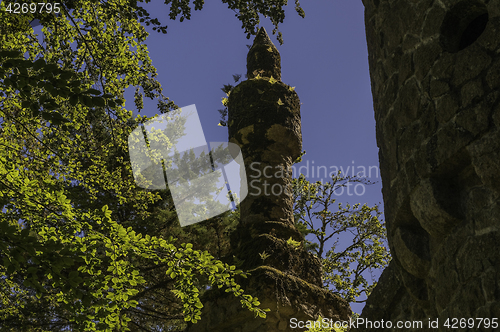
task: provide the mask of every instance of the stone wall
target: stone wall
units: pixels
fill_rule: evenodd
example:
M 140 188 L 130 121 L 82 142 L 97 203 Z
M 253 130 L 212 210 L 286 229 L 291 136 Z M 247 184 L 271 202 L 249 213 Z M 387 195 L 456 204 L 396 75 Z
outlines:
M 429 319 L 439 319 L 440 330 L 446 330 L 443 325 L 447 318 L 500 318 L 500 205 L 500 1 L 464 0 L 364 0 L 366 30 L 381 172 L 389 243 L 393 259 L 365 306 L 361 317 L 372 320 L 424 320 L 424 328 Z M 477 326 L 469 330 L 481 331 Z M 363 332 L 371 329 L 359 328 Z

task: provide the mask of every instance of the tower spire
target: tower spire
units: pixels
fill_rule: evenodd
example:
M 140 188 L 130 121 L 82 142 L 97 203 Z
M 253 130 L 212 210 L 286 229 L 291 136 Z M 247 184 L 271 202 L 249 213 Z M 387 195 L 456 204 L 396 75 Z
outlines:
M 254 40 L 254 42 L 247 55 L 247 76 L 249 80 L 258 76 L 263 77 L 272 77 L 277 80 L 281 80 L 281 58 L 279 52 L 269 37 L 264 27 L 261 27 Z
M 304 239 L 294 222 L 292 175 L 292 165 L 302 151 L 302 141 L 300 111 L 300 100 L 295 90 L 281 81 L 280 54 L 269 38 L 264 28 L 260 28 L 247 57 L 248 80 L 241 82 L 231 92 L 228 98 L 228 126 L 229 142 L 238 144 L 245 162 L 240 169 L 241 181 L 240 190 L 245 192 L 246 196 L 240 203 L 240 220 L 236 228 L 231 234 L 231 254 L 239 263 L 239 268 L 252 273 L 249 279 L 237 279 L 244 291 L 257 296 L 264 307 L 271 309 L 265 320 L 255 320 L 250 312 L 236 299 L 215 288 L 206 293 L 207 302 L 200 322 L 187 328 L 188 332 L 233 331 L 258 332 L 295 332 L 290 323 L 290 319 L 294 318 L 300 321 L 315 320 L 318 316 L 347 321 L 352 314 L 348 302 L 323 287 L 321 262 L 318 258 L 306 251 L 302 245 L 290 247 L 289 239 L 302 243 Z M 263 253 L 268 253 L 268 257 L 263 260 Z

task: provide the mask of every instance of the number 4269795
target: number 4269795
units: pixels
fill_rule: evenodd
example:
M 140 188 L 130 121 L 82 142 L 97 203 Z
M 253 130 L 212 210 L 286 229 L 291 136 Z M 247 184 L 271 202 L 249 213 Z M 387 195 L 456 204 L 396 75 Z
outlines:
M 8 3 L 5 10 L 5 11 L 14 14 L 41 13 L 60 13 L 61 9 L 60 7 L 60 3 L 45 3 L 41 2 L 39 3 Z

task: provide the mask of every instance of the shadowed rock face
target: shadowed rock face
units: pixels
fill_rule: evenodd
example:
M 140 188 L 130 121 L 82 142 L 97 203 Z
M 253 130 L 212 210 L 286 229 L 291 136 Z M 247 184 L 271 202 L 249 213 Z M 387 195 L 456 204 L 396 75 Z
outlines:
M 322 286 L 321 261 L 303 249 L 303 237 L 295 227 L 293 218 L 292 173 L 288 172 L 294 160 L 299 157 L 302 147 L 300 112 L 300 101 L 294 89 L 281 82 L 280 54 L 269 38 L 264 28 L 261 28 L 247 57 L 248 80 L 241 83 L 232 90 L 228 99 L 228 115 L 229 141 L 236 144 L 241 148 L 248 180 L 248 194 L 240 205 L 241 219 L 236 231 L 231 236 L 232 253 L 243 264 L 238 268 L 251 272 L 250 278 L 238 280 L 245 292 L 258 297 L 262 308 L 271 308 L 266 319 L 256 318 L 232 295 L 216 290 L 209 291 L 205 297 L 202 321 L 189 327 L 188 332 L 228 331 L 235 332 L 302 331 L 306 329 L 291 328 L 290 319 L 294 318 L 300 321 L 315 320 L 319 315 L 334 320 L 349 320 L 351 310 L 348 303 Z M 299 247 L 286 243 L 290 238 L 300 243 Z
M 500 317 L 500 234 L 500 3 L 496 1 L 465 0 L 461 1 L 406 0 L 390 1 L 364 0 L 366 30 L 384 200 L 389 242 L 393 260 L 366 304 L 362 317 L 373 320 L 425 320 L 438 318 L 442 325 L 447 318 Z

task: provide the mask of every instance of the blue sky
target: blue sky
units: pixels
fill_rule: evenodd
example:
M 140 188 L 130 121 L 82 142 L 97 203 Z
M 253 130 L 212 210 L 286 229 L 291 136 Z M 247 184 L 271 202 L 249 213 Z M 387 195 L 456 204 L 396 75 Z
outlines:
M 287 8 L 285 22 L 279 26 L 284 36 L 284 44 L 280 46 L 271 32 L 272 24 L 263 17 L 260 25 L 265 27 L 279 51 L 282 59 L 282 82 L 295 87 L 301 101 L 303 149 L 307 151 L 300 166 L 309 164 L 308 181 L 319 181 L 320 177 L 312 175 L 312 166 L 324 166 L 330 170 L 355 166 L 356 171 L 372 168 L 370 181 L 379 181 L 375 185 L 364 187 L 364 195 L 345 194 L 338 197 L 338 202 L 365 203 L 371 206 L 382 201 L 380 176 L 378 172 L 378 150 L 375 137 L 375 124 L 370 85 L 362 1 L 348 0 L 325 1 L 303 1 L 302 6 L 306 14 L 304 20 L 295 13 L 292 2 Z M 206 1 L 203 11 L 192 12 L 191 20 L 180 22 L 168 21 L 168 7 L 159 2 L 150 6 L 152 14 L 168 25 L 166 36 L 149 30 L 150 34 L 147 44 L 165 94 L 179 106 L 196 105 L 207 141 L 227 141 L 227 128 L 217 126 L 219 119 L 218 109 L 222 108 L 221 99 L 226 96 L 220 89 L 225 84 L 233 83 L 232 74 L 246 74 L 247 44 L 252 44 L 253 38 L 248 40 L 233 11 L 220 1 Z M 157 112 L 154 104 L 145 102 L 144 115 L 153 115 Z M 353 310 L 359 313 L 364 305 L 353 305 Z M 357 194 L 362 193 L 362 188 L 358 188 Z

